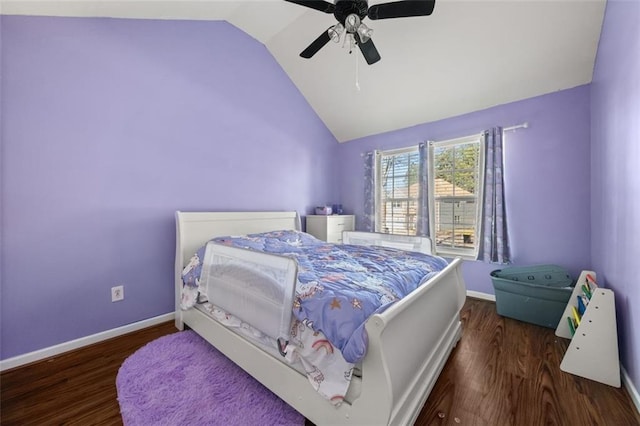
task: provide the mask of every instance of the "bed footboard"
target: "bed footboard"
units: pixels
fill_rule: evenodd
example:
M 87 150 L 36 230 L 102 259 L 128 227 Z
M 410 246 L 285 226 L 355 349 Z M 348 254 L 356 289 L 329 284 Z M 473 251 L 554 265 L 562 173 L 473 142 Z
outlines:
M 466 291 L 461 271 L 462 259 L 455 259 L 443 271 L 383 313 L 372 316 L 366 324 L 369 340 L 368 352 L 363 364 L 362 402 L 387 407 L 389 424 L 412 424 L 416 419 L 453 348 L 461 336 L 461 326 L 458 314 L 464 303 Z M 385 388 L 386 392 L 380 394 L 373 389 Z M 354 408 L 361 402 L 356 401 Z

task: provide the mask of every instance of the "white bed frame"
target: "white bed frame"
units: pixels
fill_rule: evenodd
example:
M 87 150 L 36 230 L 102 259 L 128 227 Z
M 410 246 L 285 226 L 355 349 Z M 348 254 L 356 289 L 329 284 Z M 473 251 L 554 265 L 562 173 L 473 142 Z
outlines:
M 238 235 L 284 229 L 300 229 L 300 220 L 296 212 L 176 212 L 176 263 L 175 267 L 176 327 L 181 330 L 187 325 L 277 395 L 315 424 L 388 425 L 410 425 L 415 421 L 449 356 L 461 336 L 459 313 L 465 299 L 466 291 L 462 276 L 460 259 L 455 259 L 439 274 L 382 313 L 373 315 L 365 325 L 369 340 L 368 352 L 361 365 L 362 379 L 360 395 L 349 403 L 345 401 L 338 408 L 332 405 L 315 391 L 306 377 L 276 357 L 267 353 L 197 309 L 181 310 L 180 301 L 182 284 L 181 271 L 193 254 L 211 238 L 226 235 Z M 414 337 L 416 330 L 421 338 Z

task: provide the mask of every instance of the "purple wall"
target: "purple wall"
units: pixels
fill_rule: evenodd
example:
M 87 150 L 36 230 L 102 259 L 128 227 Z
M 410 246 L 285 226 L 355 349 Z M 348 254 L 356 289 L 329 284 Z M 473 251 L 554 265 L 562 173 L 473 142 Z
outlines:
M 316 205 L 338 198 L 330 177 L 335 175 L 333 158 L 339 145 L 265 47 L 243 32 L 224 22 L 205 22 L 21 17 L 1 16 L 2 58 L 2 243 L 1 358 L 4 359 L 166 313 L 174 310 L 173 270 L 175 235 L 174 210 L 296 210 L 303 214 Z M 110 287 L 125 284 L 125 301 L 111 304 Z
M 514 265 L 553 263 L 566 267 L 575 276 L 590 265 L 590 239 L 589 150 L 590 136 L 589 85 L 488 109 L 461 116 L 352 141 L 339 146 L 342 203 L 351 207 L 356 215 L 362 215 L 364 192 L 362 153 L 377 149 L 383 150 L 410 146 L 426 140 L 442 140 L 474 134 L 493 126 L 507 127 L 528 121 L 530 128 L 507 132 L 505 144 L 505 188 L 508 207 L 508 225 L 511 238 L 512 257 Z M 469 261 L 464 264 L 464 273 L 468 290 L 494 294 L 489 274 L 497 265 Z
M 592 113 L 592 146 L 591 151 L 592 179 L 592 200 L 591 204 L 592 226 L 592 261 L 599 280 L 615 292 L 621 360 L 636 388 L 640 383 L 640 295 L 640 285 L 638 264 L 640 257 L 640 52 L 640 2 L 608 0 L 592 85 L 591 109 Z
M 1 204 L 1 360 L 173 311 L 174 210 L 290 210 L 309 213 L 313 206 L 340 198 L 348 212 L 363 215 L 362 153 L 375 149 L 389 149 L 471 134 L 492 126 L 530 122 L 530 128 L 508 133 L 506 143 L 506 188 L 514 265 L 556 262 L 574 272 L 593 266 L 602 282 L 616 291 L 623 364 L 636 384 L 640 382 L 640 334 L 637 308 L 640 292 L 632 266 L 640 255 L 640 175 L 636 170 L 640 157 L 640 65 L 639 2 L 609 0 L 593 84 L 339 145 L 265 48 L 232 25 L 220 22 L 1 17 Z M 498 266 L 465 261 L 464 271 L 468 289 L 493 294 L 489 273 Z M 110 286 L 125 284 L 125 301 L 110 303 Z

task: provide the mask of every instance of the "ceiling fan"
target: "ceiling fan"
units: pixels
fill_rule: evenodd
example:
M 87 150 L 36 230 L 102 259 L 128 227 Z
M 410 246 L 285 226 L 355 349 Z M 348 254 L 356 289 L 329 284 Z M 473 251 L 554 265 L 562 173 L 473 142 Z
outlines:
M 314 9 L 329 14 L 333 14 L 338 22 L 325 31 L 302 52 L 300 56 L 308 59 L 314 55 L 331 40 L 338 42 L 346 29 L 346 37 L 350 37 L 354 43 L 358 45 L 365 59 L 370 66 L 380 60 L 380 56 L 371 38 L 373 30 L 367 27 L 362 21 L 367 17 L 372 20 L 430 15 L 433 11 L 435 4 L 435 0 L 408 0 L 377 4 L 369 7 L 367 0 L 336 0 L 335 4 L 322 0 L 284 0 L 289 2 Z

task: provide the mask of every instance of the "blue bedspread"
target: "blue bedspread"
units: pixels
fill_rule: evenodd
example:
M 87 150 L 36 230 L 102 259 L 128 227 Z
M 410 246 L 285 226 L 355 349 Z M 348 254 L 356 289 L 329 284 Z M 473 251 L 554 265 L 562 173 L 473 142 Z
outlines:
M 367 341 L 364 324 L 373 313 L 380 312 L 405 296 L 447 265 L 447 261 L 440 257 L 389 248 L 325 243 L 308 234 L 296 231 L 277 231 L 238 237 L 223 237 L 212 240 L 219 243 L 243 248 L 263 251 L 296 258 L 298 265 L 298 280 L 293 312 L 299 320 L 307 323 L 317 331 L 322 331 L 333 345 L 341 350 L 346 361 L 355 363 L 361 360 L 366 353 Z M 195 278 L 200 276 L 201 265 L 183 277 L 186 285 L 195 285 Z M 199 259 L 204 259 L 204 246 L 199 254 Z

